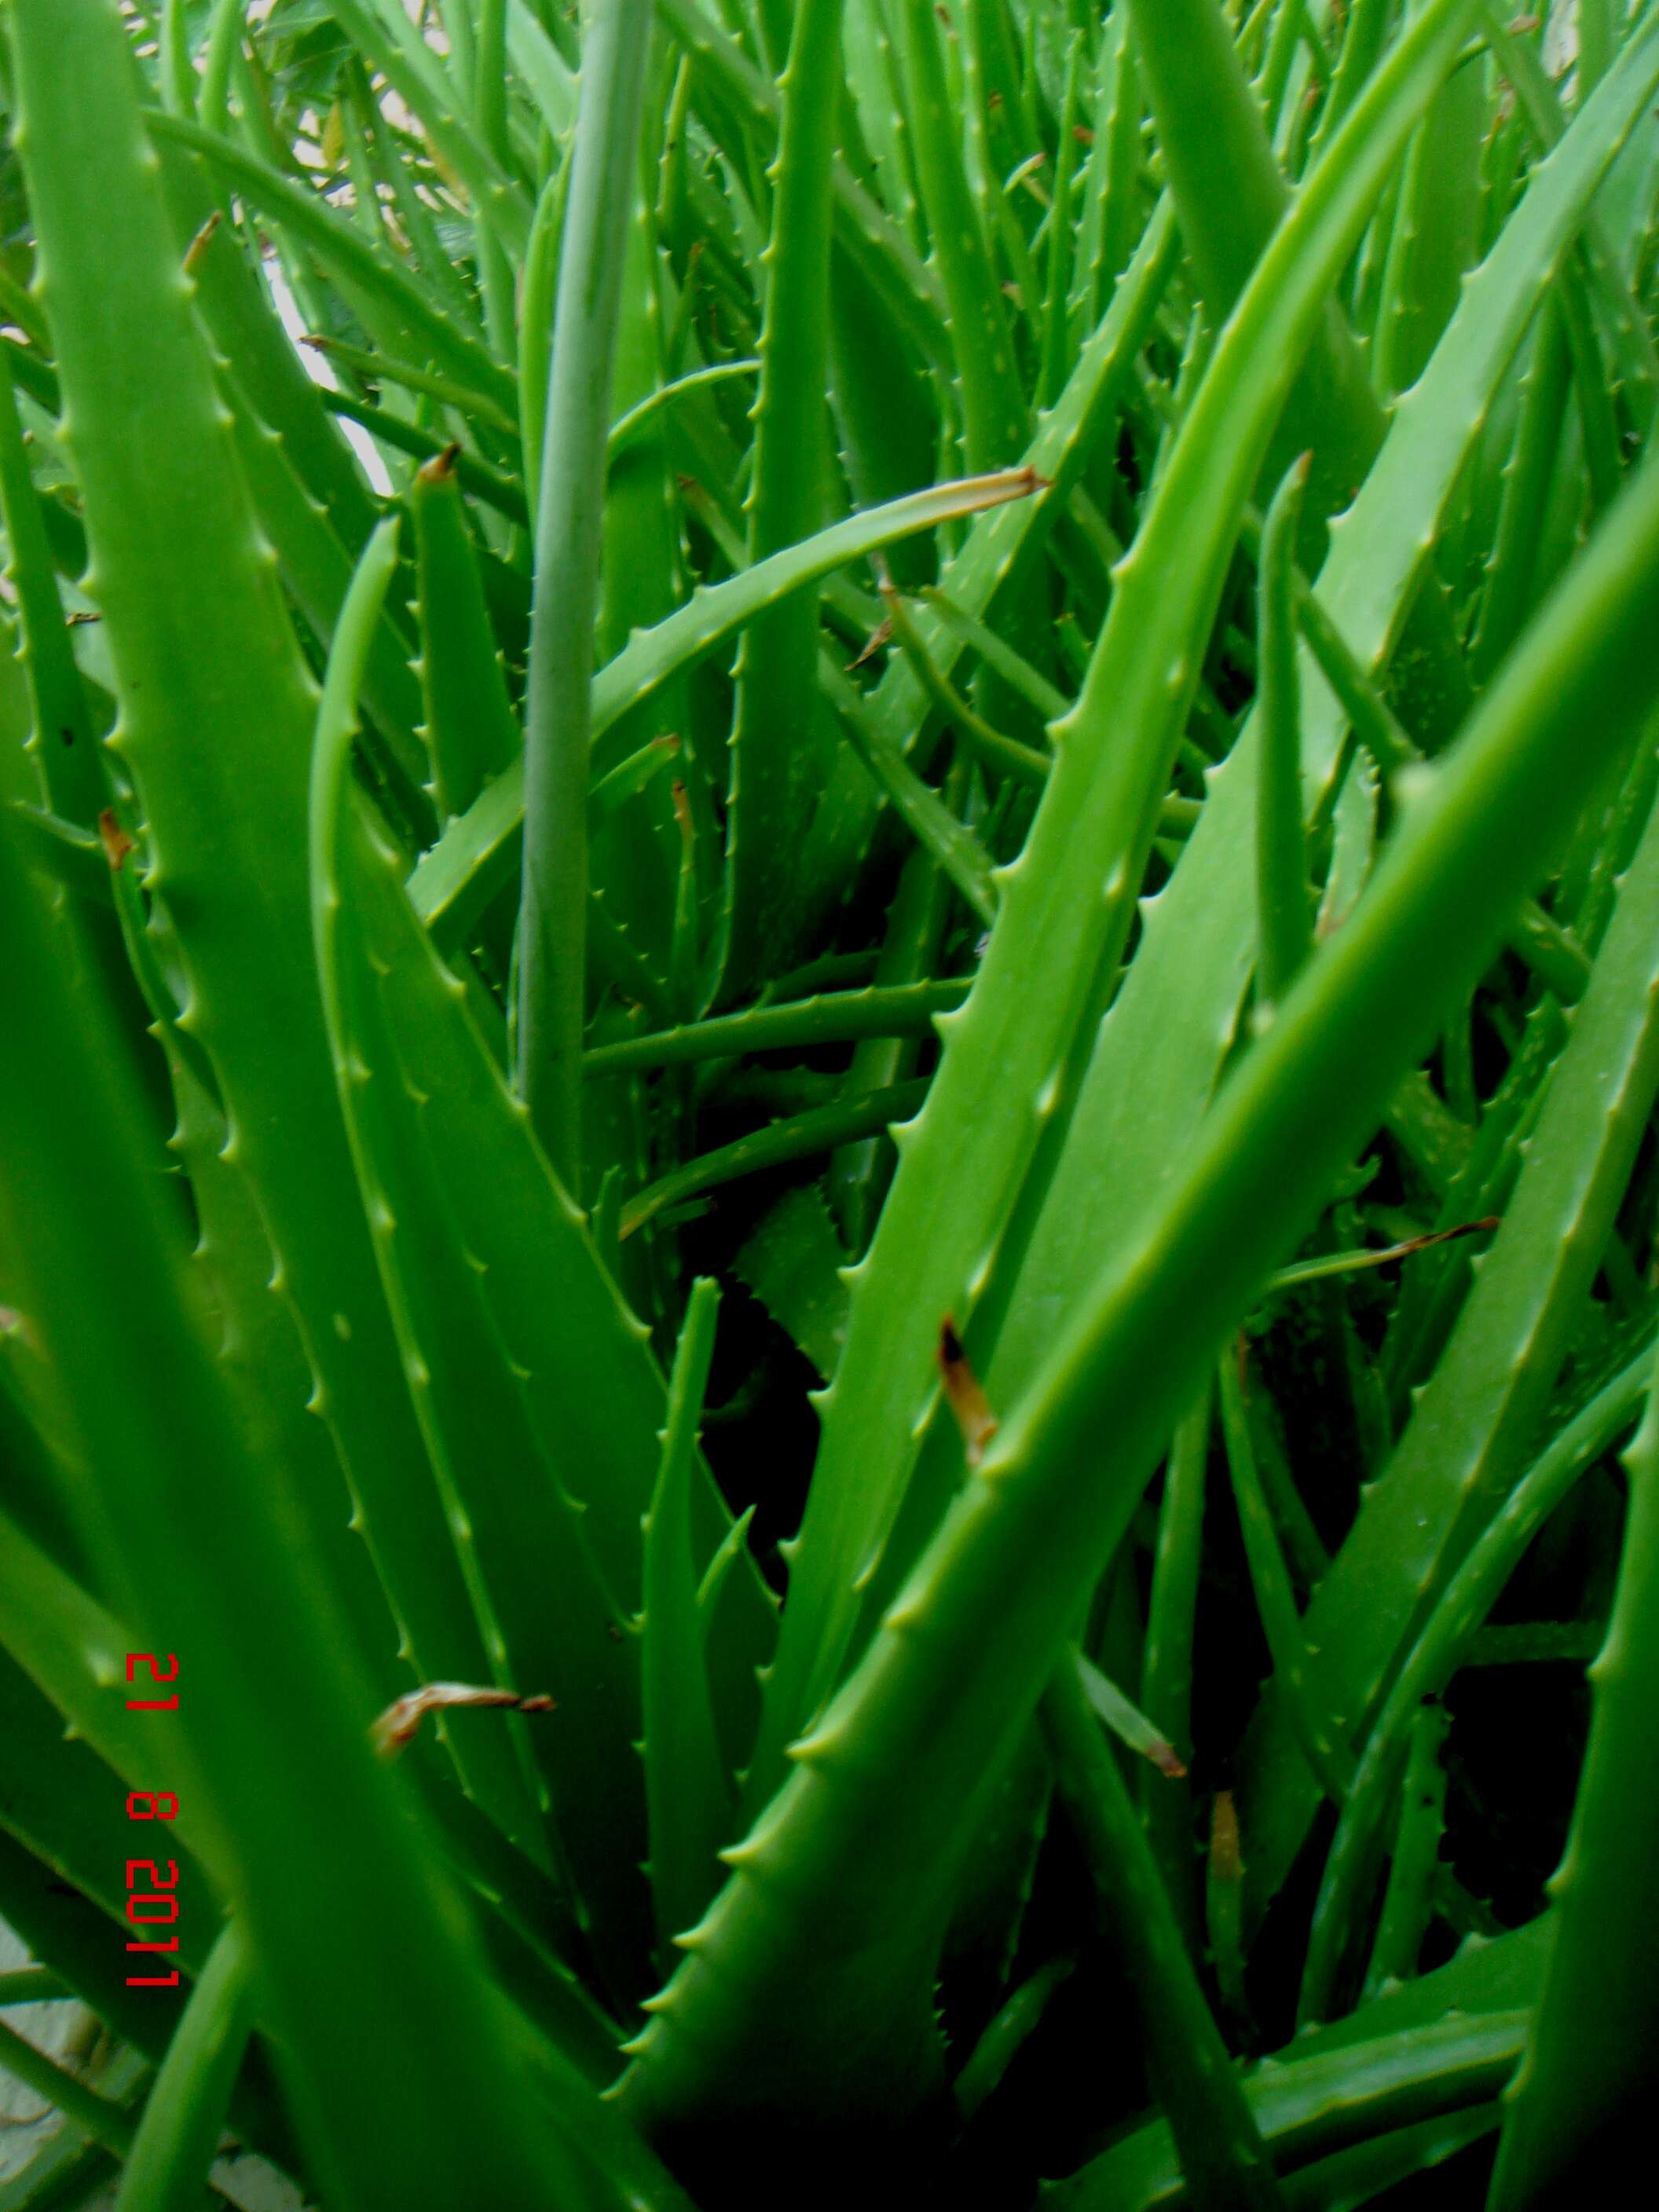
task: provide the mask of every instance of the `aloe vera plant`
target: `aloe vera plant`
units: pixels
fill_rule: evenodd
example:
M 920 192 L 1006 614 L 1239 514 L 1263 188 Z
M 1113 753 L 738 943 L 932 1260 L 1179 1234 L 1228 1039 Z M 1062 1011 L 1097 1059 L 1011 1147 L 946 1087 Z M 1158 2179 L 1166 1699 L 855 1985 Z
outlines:
M 1656 1465 L 1659 501 L 1659 10 L 1602 0 L 1516 20 L 1479 0 L 7 0 L 0 13 L 0 1911 L 34 1961 L 0 1979 L 0 2061 L 62 2116 L 0 2203 L 158 2212 L 222 2197 L 227 2139 L 327 2209 L 880 2203 L 1540 2208 L 1614 2182 L 1650 2140 Z M 26 2008 L 69 1990 L 105 2032 L 87 2060 L 38 2048 Z

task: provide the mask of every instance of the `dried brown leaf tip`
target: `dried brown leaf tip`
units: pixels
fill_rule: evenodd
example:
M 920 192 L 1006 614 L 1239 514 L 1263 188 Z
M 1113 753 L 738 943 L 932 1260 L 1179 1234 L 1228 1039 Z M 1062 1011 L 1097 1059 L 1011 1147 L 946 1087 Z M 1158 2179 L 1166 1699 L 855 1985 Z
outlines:
M 951 1316 L 945 1316 L 941 1325 L 938 1357 L 945 1395 L 963 1438 L 967 1464 L 976 1468 L 982 1459 L 984 1447 L 995 1434 L 999 1425 L 982 1388 L 972 1369 Z
M 416 473 L 420 481 L 429 483 L 445 483 L 455 475 L 461 448 L 459 441 L 452 441 L 438 453 L 422 464 Z
M 1028 464 L 1011 473 L 1019 480 L 1012 496 L 1029 496 L 1053 489 L 1054 480 L 1045 477 Z
M 113 811 L 106 808 L 101 811 L 97 820 L 98 833 L 109 866 L 112 872 L 118 872 L 122 869 L 126 855 L 135 848 L 135 842 L 122 826 Z
M 879 623 L 871 633 L 863 648 L 854 660 L 846 665 L 848 673 L 867 664 L 891 641 L 894 632 L 893 623 L 890 616 Z
M 220 227 L 222 218 L 222 210 L 216 210 L 211 213 L 195 234 L 185 253 L 182 266 L 186 276 L 193 273 L 208 245 Z
M 392 1758 L 412 1740 L 424 1717 L 432 1711 L 452 1707 L 492 1707 L 529 1712 L 556 1711 L 556 1700 L 549 1694 L 522 1695 L 509 1691 L 474 1686 L 452 1682 L 434 1682 L 396 1699 L 374 1720 L 370 1733 L 375 1749 L 383 1758 Z
M 1459 1224 L 1442 1231 L 1425 1233 L 1384 1248 L 1358 1255 L 1346 1264 L 1355 1271 L 1395 1263 L 1436 1246 L 1498 1230 L 1502 1226 L 1502 1216 L 1492 1215 Z
M 1474 1235 L 1494 1231 L 1501 1226 L 1502 1217 L 1493 1215 L 1461 1224 L 1441 1231 L 1426 1234 L 1410 1239 L 1392 1248 L 1379 1256 L 1385 1259 L 1403 1258 L 1437 1245 Z
M 1172 1780 L 1184 1778 L 1188 1772 L 1188 1768 L 1173 1745 L 1165 1740 L 1158 1739 L 1146 1747 L 1144 1754 L 1163 1776 Z

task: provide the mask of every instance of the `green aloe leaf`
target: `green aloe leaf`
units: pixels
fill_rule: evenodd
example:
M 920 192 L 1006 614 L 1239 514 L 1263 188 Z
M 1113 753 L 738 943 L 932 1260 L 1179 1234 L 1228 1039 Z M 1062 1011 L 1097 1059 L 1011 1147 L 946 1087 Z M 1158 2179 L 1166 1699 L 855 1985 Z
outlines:
M 346 30 L 367 64 L 379 71 L 425 126 L 431 143 L 464 180 L 477 208 L 510 252 L 521 254 L 528 235 L 532 211 L 521 185 L 500 168 L 495 154 L 455 100 L 437 61 L 401 7 L 366 0 L 331 0 L 331 10 Z
M 313 825 L 315 925 L 343 1099 L 395 1322 L 481 1616 L 489 1624 L 492 1670 L 501 1686 L 556 1697 L 557 1715 L 533 1726 L 535 1766 L 550 1795 L 558 1852 L 624 1995 L 635 1993 L 643 1962 L 628 1953 L 645 1849 L 643 1782 L 631 1746 L 639 1728 L 639 1652 L 633 1618 L 641 1601 L 639 1530 L 658 1465 L 653 1410 L 664 1389 L 640 1326 L 624 1307 L 468 1012 L 463 990 L 428 944 L 388 854 L 343 783 L 351 668 L 341 664 L 341 704 Z M 751 1574 L 734 1580 L 726 1665 L 740 1669 L 763 1659 L 769 1608 Z M 726 1528 L 725 1516 L 700 1474 L 691 1486 L 699 1568 Z M 355 605 L 367 611 L 391 580 L 393 544 L 381 535 L 361 570 Z M 558 1607 L 545 1602 L 548 1573 L 562 1592 Z
M 946 1048 L 923 1115 L 900 1138 L 901 1163 L 872 1247 L 854 1277 L 847 1349 L 823 1407 L 823 1432 L 747 1803 L 752 1813 L 778 1782 L 785 1745 L 817 1712 L 842 1669 L 859 1613 L 859 1586 L 871 1576 L 898 1510 L 932 1391 L 932 1357 L 943 1315 L 963 1328 L 988 1285 L 1009 1215 L 1056 1115 L 1062 1131 L 1089 1037 L 1129 933 L 1154 823 L 1244 503 L 1293 375 L 1393 152 L 1433 89 L 1458 27 L 1453 15 L 1431 12 L 1393 54 L 1330 161 L 1282 228 L 1226 331 L 1133 547 L 1118 568 L 1112 605 L 1080 699 L 1054 732 L 1057 761 L 1020 859 L 1001 873 L 999 917 L 968 1006 L 943 1024 Z
M 1026 1726 L 1070 1618 L 1121 1537 L 1158 1449 L 1273 1264 L 1306 1228 L 1404 1067 L 1491 957 L 1502 919 L 1560 849 L 1564 793 L 1583 793 L 1645 708 L 1643 642 L 1659 601 L 1659 466 L 1644 469 L 1406 824 L 1347 927 L 1320 951 L 1225 1090 L 1198 1146 L 1130 1254 L 1107 1267 L 1023 1401 L 995 1435 L 856 1668 L 811 1730 L 790 1747 L 791 1776 L 727 1861 L 733 1869 L 641 2039 L 622 2095 L 642 2127 L 691 2160 L 709 2129 L 765 2117 L 781 2096 L 830 2155 L 858 2157 L 850 2111 L 878 2141 L 926 2099 L 939 2066 L 930 2000 L 933 1954 L 976 1810 Z M 781 2035 L 783 1989 L 792 1991 L 792 2033 Z M 1588 730 L 1601 734 L 1599 759 L 1581 750 Z M 803 2081 L 823 2101 L 803 2108 Z
M 1526 2013 L 1509 2011 L 1468 2021 L 1455 2019 L 1336 2052 L 1270 2063 L 1246 2080 L 1245 2094 L 1263 2139 L 1275 2156 L 1300 2162 L 1332 2155 L 1334 2148 L 1370 2134 L 1381 2137 L 1476 2103 L 1489 2106 L 1511 2072 L 1525 2033 Z M 1195 2202 L 1182 2185 L 1167 2124 L 1158 2121 L 1048 2193 L 1048 2201 L 1068 2212 L 1157 2212 Z M 1327 2198 L 1287 2191 L 1288 2203 L 1316 2206 Z M 1407 2176 L 1425 2162 L 1414 2145 L 1401 2171 Z M 1481 2114 L 1484 2128 L 1493 2124 L 1489 2109 Z
M 713 1352 L 719 1292 L 707 1277 L 694 1285 L 671 1379 L 658 1481 L 645 1522 L 641 1643 L 643 1741 L 650 1836 L 650 1871 L 659 1946 L 699 1918 L 718 1877 L 715 1855 L 728 1835 L 732 1808 L 704 1662 L 690 1511 L 697 1429 Z
M 415 526 L 425 742 L 431 757 L 438 807 L 446 817 L 465 813 L 483 787 L 519 757 L 521 742 L 487 606 L 475 546 L 468 530 L 455 465 L 458 455 L 450 447 L 417 470 L 408 497 Z
M 1037 487 L 1028 469 L 929 489 L 833 526 L 722 583 L 697 590 L 686 605 L 631 641 L 594 679 L 590 728 L 600 770 L 615 765 L 602 742 L 627 714 L 716 649 L 758 612 L 852 560 L 958 515 L 1025 498 Z M 516 765 L 498 777 L 420 862 L 410 880 L 412 902 L 441 943 L 453 943 L 514 872 L 524 830 L 523 771 Z
M 1235 1032 L 1252 957 L 1251 832 L 1259 730 L 1248 726 L 1232 755 L 1208 780 L 1205 811 L 1170 886 L 1144 910 L 1145 934 L 1123 987 L 1100 1030 L 1071 1129 L 987 1377 L 1000 1400 L 1021 1388 L 1103 1249 L 1122 1249 L 1200 1129 Z M 1386 665 L 1424 556 L 1468 450 L 1468 428 L 1482 416 L 1547 283 L 1550 267 L 1579 221 L 1620 138 L 1659 79 L 1659 52 L 1649 33 L 1632 43 L 1616 73 L 1551 165 L 1542 167 L 1497 247 L 1467 287 L 1462 304 L 1424 378 L 1399 406 L 1389 436 L 1349 515 L 1338 520 L 1318 586 L 1320 599 L 1364 666 Z M 1344 718 L 1316 669 L 1302 664 L 1304 797 L 1311 802 L 1338 759 Z M 1251 1865 L 1269 1890 L 1285 1863 L 1257 1837 Z
M 1650 1385 L 1645 1421 L 1626 1455 L 1632 1494 L 1617 1596 L 1607 1643 L 1591 1670 L 1596 1708 L 1566 1853 L 1552 1884 L 1547 1963 L 1522 2067 L 1512 2086 L 1490 2203 L 1495 2212 L 1558 2202 L 1563 2185 L 1608 2188 L 1645 2131 L 1649 2076 L 1643 2059 L 1653 2036 L 1651 1869 L 1638 1844 L 1656 1778 L 1650 1717 L 1656 1663 L 1655 1547 L 1659 1403 Z
M 754 409 L 754 474 L 748 508 L 748 553 L 751 564 L 809 538 L 830 516 L 834 499 L 826 391 L 830 351 L 831 175 L 837 124 L 836 76 L 844 0 L 799 0 L 787 67 L 780 82 L 782 106 L 759 386 Z M 811 814 L 823 758 L 816 677 L 817 611 L 814 596 L 802 592 L 780 602 L 746 628 L 737 669 L 732 757 L 728 958 L 738 975 L 750 975 L 790 908 L 794 848 Z
M 44 295 L 53 331 L 91 549 L 90 574 L 121 702 L 113 752 L 143 806 L 149 891 L 171 927 L 186 1005 L 180 1019 L 210 1062 L 227 1111 L 229 1157 L 246 1175 L 273 1253 L 274 1280 L 294 1316 L 398 1621 L 422 1674 L 467 1680 L 483 1668 L 483 1649 L 410 1406 L 335 1098 L 311 949 L 304 863 L 306 764 L 315 693 L 280 592 L 275 556 L 256 520 L 240 457 L 178 257 L 118 26 L 100 0 L 43 10 L 31 1 L 14 12 L 12 44 Z M 505 1810 L 518 1790 L 502 1747 L 476 1738 L 465 1753 L 473 1785 Z
M 1650 823 L 1548 1091 L 1499 1232 L 1482 1259 L 1457 1325 L 1389 1462 L 1387 1481 L 1370 1492 L 1308 1613 L 1309 1690 L 1338 1734 L 1361 1732 L 1426 1614 L 1511 1484 L 1580 1321 L 1659 1088 L 1659 974 L 1651 947 L 1659 917 L 1659 823 Z M 1285 1774 L 1285 1719 L 1276 1692 L 1264 1701 L 1245 1757 L 1246 1801 L 1261 1881 L 1271 1887 L 1310 1815 L 1306 1793 Z
M 367 1690 L 283 1525 L 280 1472 L 249 1465 L 235 1410 L 215 1364 L 178 1235 L 133 1143 L 130 1110 L 114 1073 L 70 1011 L 28 888 L 8 842 L 0 856 L 0 899 L 27 982 L 8 987 L 8 1030 L 19 1050 L 0 1097 L 9 1160 L 4 1205 L 8 1249 L 22 1255 L 31 1316 L 74 1397 L 86 1475 L 77 1494 L 93 1542 L 147 1648 L 162 1651 L 185 1626 L 179 1728 L 166 1747 L 179 1797 L 199 1813 L 206 1857 L 251 1931 L 310 2147 L 343 2205 L 388 2206 L 432 2184 L 467 2138 L 447 2132 L 462 2098 L 529 2188 L 550 2151 L 502 2087 L 511 2077 L 504 2018 L 473 1964 L 455 1907 L 404 1801 L 366 1741 Z M 299 1867 L 270 1805 L 301 1802 L 324 1789 L 335 1818 Z M 110 1219 L 125 1223 L 125 1265 L 118 1285 L 101 1259 Z M 286 1698 L 265 1695 L 266 1652 L 285 1651 Z M 394 2014 L 427 2023 L 418 2037 L 387 2037 L 383 2008 L 397 1991 Z M 49 1097 L 23 1072 L 46 1063 L 64 1072 L 64 1095 Z M 313 1971 L 319 1941 L 335 1961 L 326 1986 Z M 441 1989 L 453 2035 L 429 2029 Z M 289 1632 L 302 1616 L 322 1632 L 301 1641 Z M 604 2202 L 572 2176 L 573 2202 Z
M 182 117 L 146 110 L 144 122 L 152 137 L 192 150 L 275 222 L 280 222 L 362 298 L 380 304 L 396 326 L 408 331 L 436 364 L 448 368 L 464 385 L 474 385 L 510 411 L 515 402 L 514 379 L 470 331 L 449 320 L 417 283 L 311 191 L 295 183 L 240 146 Z
M 234 2078 L 243 2060 L 251 2025 L 253 1998 L 252 1963 L 242 1930 L 234 1920 L 221 1930 L 148 2096 L 125 2166 L 115 2212 L 170 2212 L 199 2190 L 215 2158 Z
M 70 2117 L 0 2191 L 0 2212 L 206 2202 L 222 2126 L 331 2212 L 473 2200 L 744 2212 L 774 2197 L 1323 2211 L 1481 2193 L 1508 2212 L 1619 2191 L 1642 2153 L 1653 1962 L 1643 1834 L 1652 1413 L 1627 1455 L 1659 1333 L 1659 814 L 1650 643 L 1659 608 L 1659 9 L 1651 0 L 0 0 L 0 1912 L 35 1963 L 0 1978 L 0 2009 L 76 1999 L 102 2031 L 88 2054 L 3 2050 Z M 128 1987 L 129 1888 L 107 1824 L 135 1792 L 131 1871 L 176 1897 L 180 1948 Z M 147 1638 L 184 1661 L 179 1707 L 132 1710 L 122 1663 Z
M 586 48 L 560 264 L 535 526 L 535 571 L 523 755 L 525 840 L 520 904 L 515 1079 L 553 1168 L 575 1199 L 583 1196 L 581 1045 L 586 1009 L 588 867 L 586 817 L 594 617 L 598 599 L 602 502 L 627 224 L 632 204 L 647 54 L 647 0 L 617 0 L 592 22 Z

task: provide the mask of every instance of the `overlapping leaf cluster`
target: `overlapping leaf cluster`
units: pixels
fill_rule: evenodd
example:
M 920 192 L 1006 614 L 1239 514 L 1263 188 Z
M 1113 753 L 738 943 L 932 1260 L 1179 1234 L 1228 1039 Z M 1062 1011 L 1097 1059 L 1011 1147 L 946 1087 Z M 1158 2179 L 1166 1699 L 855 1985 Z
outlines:
M 1659 2014 L 1651 1831 L 1659 1620 L 1653 1366 L 1659 955 L 1656 256 L 1659 12 L 1601 0 L 1517 19 L 1473 0 L 10 0 L 0 17 L 4 1066 L 0 1072 L 0 1908 L 41 1963 L 0 1983 L 0 2004 L 73 1990 L 113 2039 L 88 2075 L 0 2027 L 0 2059 L 62 2107 L 66 2128 L 0 2203 L 70 2205 L 119 2171 L 122 2212 L 196 2203 L 226 2124 L 331 2208 L 962 2201 L 1129 2208 L 1545 2203 L 1630 2151 Z M 179 1990 L 128 1985 L 124 1793 L 167 1790 Z M 177 1715 L 129 1710 L 125 1654 L 179 1655 Z

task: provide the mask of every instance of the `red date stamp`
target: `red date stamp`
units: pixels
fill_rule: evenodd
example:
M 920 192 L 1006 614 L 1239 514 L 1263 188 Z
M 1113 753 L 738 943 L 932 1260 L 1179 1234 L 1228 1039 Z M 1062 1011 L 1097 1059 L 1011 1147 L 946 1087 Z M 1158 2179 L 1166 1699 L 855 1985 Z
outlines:
M 174 1859 L 129 1858 L 125 1863 L 126 1913 L 135 1937 L 125 1945 L 128 1954 L 176 1954 L 179 1948 L 178 1864 Z M 173 1793 L 135 1790 L 129 1793 L 125 1805 L 129 1820 L 171 1820 L 177 1817 L 178 1800 Z M 155 1653 L 127 1653 L 126 1677 L 129 1686 L 136 1682 L 136 1668 L 149 1668 L 153 1687 L 178 1680 L 178 1656 L 167 1653 L 165 1668 Z M 128 1974 L 126 1986 L 176 1988 L 181 1978 L 176 1967 L 165 1973 Z M 179 1708 L 177 1692 L 166 1698 L 128 1698 L 128 1710 L 137 1711 L 175 1711 Z

